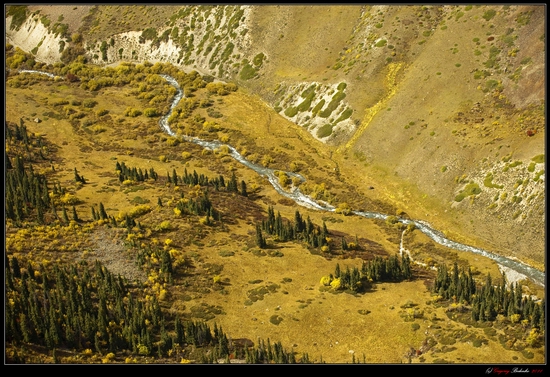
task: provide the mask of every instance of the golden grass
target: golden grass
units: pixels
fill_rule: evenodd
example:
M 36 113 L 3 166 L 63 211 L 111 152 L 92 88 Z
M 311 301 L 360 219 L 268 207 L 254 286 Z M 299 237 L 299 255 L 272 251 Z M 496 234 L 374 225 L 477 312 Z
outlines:
M 217 232 L 213 227 L 199 245 L 177 246 L 201 273 L 201 280 L 211 282 L 207 291 L 196 291 L 177 285 L 171 287 L 168 301 L 163 303 L 170 311 L 188 314 L 193 306 L 205 304 L 222 308 L 223 312 L 209 322 L 219 324 L 231 338 L 268 339 L 300 353 L 308 353 L 310 360 L 337 363 L 351 362 L 353 351 L 357 361 L 373 363 L 406 363 L 405 353 L 412 347 L 418 349 L 424 340 L 433 314 L 442 319 L 439 334 L 467 326 L 447 320 L 443 310 L 427 304 L 431 296 L 422 280 L 393 284 L 377 284 L 374 291 L 355 297 L 345 293 L 335 294 L 319 290 L 321 277 L 333 272 L 337 262 L 343 268 L 362 265 L 359 259 L 326 259 L 295 243 L 276 244 L 283 257 L 257 256 L 248 246 L 256 219 L 250 217 L 238 221 L 228 232 Z M 91 217 L 90 206 L 102 202 L 110 216 L 134 208 L 132 201 L 136 196 L 148 199 L 153 208 L 159 195 L 166 200 L 179 197 L 179 193 L 172 188 L 144 183 L 145 190 L 128 193 L 121 189 L 114 171 L 116 161 L 124 162 L 130 167 L 153 168 L 161 177 L 175 169 L 181 174 L 184 167 L 212 176 L 214 171 L 226 173 L 234 169 L 246 182 L 255 182 L 259 185 L 257 205 L 264 211 L 270 204 L 285 217 L 292 219 L 296 209 L 319 225 L 329 216 L 335 221 L 327 221 L 328 230 L 376 242 L 389 253 L 399 252 L 399 233 L 374 220 L 323 213 L 288 204 L 262 179 L 231 161 L 224 162 L 218 157 L 202 156 L 196 147 L 185 143 L 171 147 L 161 140 L 150 144 L 136 132 L 132 138 L 134 128 L 154 130 L 155 121 L 142 118 L 109 123 L 107 131 L 99 134 L 76 133 L 67 120 L 48 119 L 39 124 L 30 121 L 31 113 L 42 114 L 49 106 L 40 97 L 30 100 L 37 91 L 43 96 L 89 96 L 75 88 L 59 88 L 42 82 L 28 89 L 7 88 L 6 119 L 16 123 L 23 117 L 30 132 L 39 133 L 60 147 L 58 156 L 62 162 L 56 167 L 57 177 L 64 186 L 73 187 L 75 166 L 88 182 L 75 192 L 84 203 L 78 206 L 80 217 L 86 220 Z M 304 166 L 304 175 L 335 190 L 347 191 L 334 173 L 335 164 L 328 159 L 330 149 L 277 115 L 271 114 L 265 105 L 255 98 L 240 91 L 224 98 L 223 113 L 227 116 L 219 122 L 233 144 L 248 148 L 251 153 L 270 154 L 282 157 L 272 163 L 282 169 L 292 160 L 304 161 L 305 155 L 313 161 Z M 469 344 L 458 344 L 456 350 L 446 354 L 456 362 L 515 362 L 518 352 L 506 351 L 495 341 L 478 349 Z M 124 90 L 107 89 L 97 94 L 98 108 L 106 108 L 115 120 L 127 106 L 139 106 L 139 102 Z M 152 227 L 164 220 L 171 220 L 177 228 L 161 235 L 160 243 L 169 237 L 178 245 L 178 232 L 189 230 L 194 224 L 181 224 L 168 214 L 171 208 L 155 210 L 139 219 Z M 414 321 L 421 326 L 416 332 L 402 316 L 402 304 L 413 301 L 426 315 Z M 250 290 L 269 284 L 278 284 L 278 288 L 252 304 L 247 302 Z M 492 262 L 460 253 L 460 258 L 475 266 L 482 272 L 496 270 Z M 160 151 L 175 156 L 165 163 L 158 160 Z M 534 360 L 524 360 L 519 354 L 519 362 L 538 362 L 543 357 L 537 353 Z M 348 171 L 342 171 L 345 182 L 355 182 Z M 436 361 L 440 356 L 428 353 L 424 362 Z M 189 151 L 192 157 L 183 162 L 181 157 L 182 151 Z M 270 321 L 274 314 L 283 320 L 277 326 Z M 234 256 L 224 257 L 219 254 L 224 251 L 233 251 Z M 421 234 L 415 234 L 414 241 L 426 242 Z M 214 275 L 219 275 L 223 290 L 214 281 Z M 221 271 L 208 270 L 209 266 L 221 266 Z M 360 314 L 359 310 L 369 310 L 370 314 Z

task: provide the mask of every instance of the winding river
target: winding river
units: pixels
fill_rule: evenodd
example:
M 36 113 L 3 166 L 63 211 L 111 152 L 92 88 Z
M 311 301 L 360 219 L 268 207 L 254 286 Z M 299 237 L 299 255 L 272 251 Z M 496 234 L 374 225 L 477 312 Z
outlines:
M 159 75 L 178 90 L 172 102 L 168 113 L 161 117 L 159 124 L 164 132 L 175 137 L 180 137 L 186 141 L 194 143 L 208 149 L 214 150 L 224 145 L 228 148 L 231 156 L 240 163 L 267 178 L 274 188 L 279 194 L 292 200 L 299 205 L 321 211 L 334 212 L 336 208 L 327 203 L 319 203 L 303 193 L 296 187 L 289 191 L 280 186 L 278 178 L 275 174 L 275 170 L 253 163 L 242 156 L 234 147 L 218 141 L 208 141 L 193 137 L 177 135 L 169 126 L 168 119 L 174 109 L 183 97 L 183 92 L 177 81 L 169 75 Z M 399 221 L 405 224 L 414 224 L 416 228 L 439 244 L 456 250 L 470 252 L 494 260 L 503 268 L 512 270 L 540 285 L 545 287 L 545 273 L 538 270 L 516 260 L 492 253 L 482 249 L 464 244 L 448 239 L 439 231 L 431 227 L 430 223 L 420 220 L 412 220 L 399 218 Z M 385 220 L 389 215 L 376 212 L 351 211 L 356 215 L 364 218 Z M 305 181 L 304 177 L 296 173 L 286 172 L 289 176 Z M 26 70 L 20 72 L 38 73 L 47 75 L 53 78 L 53 74 L 37 71 Z
M 431 227 L 429 223 L 421 220 L 412 220 L 399 218 L 399 221 L 405 224 L 414 224 L 416 228 L 439 244 L 456 250 L 474 253 L 493 260 L 497 262 L 500 266 L 513 270 L 540 285 L 545 286 L 545 273 L 529 266 L 518 261 L 495 254 L 479 248 L 459 243 L 446 238 L 442 233 Z M 278 178 L 275 174 L 275 170 L 250 162 L 245 158 L 232 146 L 216 141 L 207 141 L 196 137 L 180 136 L 183 140 L 197 144 L 205 148 L 214 150 L 224 145 L 228 147 L 231 156 L 237 161 L 261 175 L 267 178 L 278 193 L 294 201 L 299 205 L 322 211 L 334 212 L 336 208 L 326 203 L 319 203 L 303 193 L 297 187 L 289 191 L 282 188 L 279 183 Z M 159 123 L 164 132 L 175 137 L 177 136 L 170 127 L 168 123 L 168 119 L 171 114 L 173 109 L 183 97 L 183 92 L 175 79 L 167 75 L 160 75 L 177 89 L 177 93 L 171 105 L 169 112 L 160 119 Z M 380 219 L 385 220 L 389 215 L 376 212 L 351 211 L 355 215 L 367 218 Z M 289 176 L 298 178 L 305 182 L 304 176 L 291 172 L 286 172 Z

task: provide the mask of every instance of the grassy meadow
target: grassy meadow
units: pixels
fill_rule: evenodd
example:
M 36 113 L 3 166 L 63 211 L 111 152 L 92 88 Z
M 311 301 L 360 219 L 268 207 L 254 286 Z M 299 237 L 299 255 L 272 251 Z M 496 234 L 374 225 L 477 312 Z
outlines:
M 525 345 L 526 328 L 519 332 L 516 348 L 503 345 L 517 326 L 505 321 L 493 324 L 473 323 L 466 314 L 446 310 L 453 304 L 436 302 L 429 288 L 436 272 L 415 264 L 413 280 L 397 283 L 378 283 L 363 294 L 332 290 L 319 284 L 322 277 L 333 273 L 337 263 L 342 269 L 360 267 L 363 260 L 398 253 L 402 230 L 386 222 L 302 208 L 277 194 L 266 179 L 240 165 L 222 148 L 210 151 L 165 135 L 158 125 L 159 117 L 167 111 L 171 99 L 169 87 L 154 70 L 176 72 L 172 66 L 138 66 L 141 71 L 125 83 L 89 89 L 91 79 L 84 75 L 87 66 L 80 67 L 81 80 L 74 82 L 37 75 L 10 73 L 6 88 L 6 123 L 24 124 L 30 136 L 43 138 L 42 159 L 18 145 L 6 145 L 9 158 L 21 153 L 35 170 L 66 189 L 66 194 L 58 198 L 60 205 L 74 206 L 80 220 L 67 223 L 54 219 L 47 225 L 26 221 L 22 224 L 6 221 L 6 254 L 32 264 L 71 264 L 97 260 L 139 286 L 143 295 L 155 295 L 168 315 L 216 323 L 233 339 L 280 341 L 286 349 L 309 356 L 309 361 L 332 363 L 364 362 L 369 363 L 543 363 L 544 347 Z M 341 174 L 329 148 L 269 109 L 260 99 L 240 88 L 222 95 L 210 90 L 205 82 L 194 85 L 189 73 L 180 77 L 191 82 L 188 98 L 176 108 L 179 115 L 171 120 L 173 129 L 182 134 L 222 140 L 232 145 L 252 161 L 283 171 L 297 171 L 307 179 L 300 189 L 338 207 L 373 208 L 393 214 L 398 210 L 375 199 L 360 196 L 361 177 Z M 297 210 L 316 225 L 326 224 L 331 237 L 329 250 L 322 251 L 298 242 L 281 242 L 267 235 L 267 248 L 261 249 L 254 243 L 255 225 L 266 218 L 268 205 L 291 221 Z M 482 282 L 486 273 L 498 276 L 498 268 L 493 261 L 440 247 L 417 230 L 404 237 L 415 261 L 434 264 L 458 262 L 462 266 L 471 266 Z M 223 175 L 227 182 L 232 174 L 247 184 L 248 196 L 194 185 L 174 184 L 167 179 L 175 172 L 181 177 L 185 171 L 214 178 Z M 139 267 L 135 262 L 138 255 L 149 246 L 169 251 L 174 268 L 172 282 L 159 275 L 159 260 L 153 255 L 146 256 Z M 206 192 L 219 217 L 178 213 L 178 205 L 203 198 Z M 96 363 L 104 360 L 99 352 L 62 349 L 60 362 Z M 116 163 L 158 173 L 159 178 L 140 181 L 121 180 Z M 359 243 L 358 251 L 345 252 L 338 245 L 342 237 Z M 113 221 L 94 219 L 91 208 L 98 209 L 101 203 Z M 139 358 L 137 362 L 158 362 L 150 355 Z M 75 182 L 75 169 L 87 182 Z M 153 108 L 157 115 L 147 117 L 145 109 Z M 129 217 L 139 224 L 123 226 Z M 8 350 L 22 352 L 17 345 L 10 344 Z M 43 355 L 42 362 L 51 362 L 50 355 Z M 133 117 L 131 109 L 143 112 Z M 180 362 L 166 357 L 163 362 Z

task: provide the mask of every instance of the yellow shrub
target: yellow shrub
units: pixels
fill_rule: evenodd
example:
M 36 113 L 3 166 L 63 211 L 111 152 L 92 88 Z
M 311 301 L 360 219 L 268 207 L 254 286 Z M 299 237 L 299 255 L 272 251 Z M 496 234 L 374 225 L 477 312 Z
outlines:
M 262 159 L 261 163 L 264 167 L 268 167 L 273 161 L 273 158 L 271 156 L 267 155 L 265 155 Z
M 330 286 L 332 280 L 330 276 L 323 276 L 320 281 L 320 284 L 324 286 Z
M 174 249 L 170 249 L 169 252 L 170 256 L 173 258 L 175 258 L 180 255 L 180 252 L 178 250 Z
M 121 211 L 116 215 L 115 219 L 118 221 L 120 221 L 124 220 L 127 214 L 125 211 Z
M 159 293 L 159 295 L 158 299 L 161 301 L 162 301 L 166 300 L 168 296 L 168 292 L 164 289 L 161 289 Z
M 130 210 L 131 211 L 127 214 L 132 218 L 135 218 L 143 215 L 151 211 L 153 209 L 148 205 L 139 205 Z
M 277 171 L 274 173 L 278 176 L 279 180 L 279 184 L 283 187 L 285 187 L 289 185 L 291 181 L 291 180 L 284 171 Z
M 332 280 L 330 284 L 331 287 L 336 290 L 340 289 L 341 285 L 340 277 L 336 279 Z
M 203 124 L 203 130 L 207 132 L 214 132 L 219 130 L 219 125 L 218 125 L 214 122 L 205 121 Z
M 70 193 L 67 193 L 60 199 L 63 204 L 71 205 L 75 205 L 79 203 L 79 199 L 74 195 Z
M 521 318 L 521 315 L 519 314 L 512 314 L 510 317 L 510 321 L 515 324 L 519 322 Z
M 538 339 L 540 334 L 538 329 L 536 328 L 532 328 L 529 334 L 526 339 L 526 341 L 529 345 L 533 347 L 534 346 L 538 343 Z
M 92 127 L 91 126 L 91 130 L 96 134 L 98 134 L 107 131 L 107 128 L 105 126 L 101 125 L 96 125 Z
M 229 149 L 227 145 L 222 145 L 215 151 L 218 155 L 223 156 L 225 156 L 229 154 Z
M 173 137 L 169 137 L 166 141 L 169 146 L 177 146 L 180 142 L 177 138 Z
M 335 211 L 336 213 L 345 215 L 346 216 L 351 214 L 351 209 L 349 205 L 346 203 L 344 202 L 339 204 Z

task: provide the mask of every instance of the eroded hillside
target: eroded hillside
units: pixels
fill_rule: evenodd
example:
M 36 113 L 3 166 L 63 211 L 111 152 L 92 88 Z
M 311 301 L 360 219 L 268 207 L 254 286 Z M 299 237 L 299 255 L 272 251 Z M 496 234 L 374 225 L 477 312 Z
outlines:
M 514 256 L 542 268 L 544 263 L 545 187 L 544 161 L 545 111 L 545 10 L 543 6 L 386 6 L 77 6 L 31 6 L 7 14 L 6 41 L 36 55 L 36 60 L 57 64 L 81 57 L 103 66 L 126 61 L 169 62 L 187 71 L 195 70 L 223 81 L 235 81 L 269 105 L 275 111 L 323 142 L 347 183 L 353 185 L 368 198 L 387 202 L 413 217 L 426 220 L 458 240 L 467 241 L 505 255 Z

